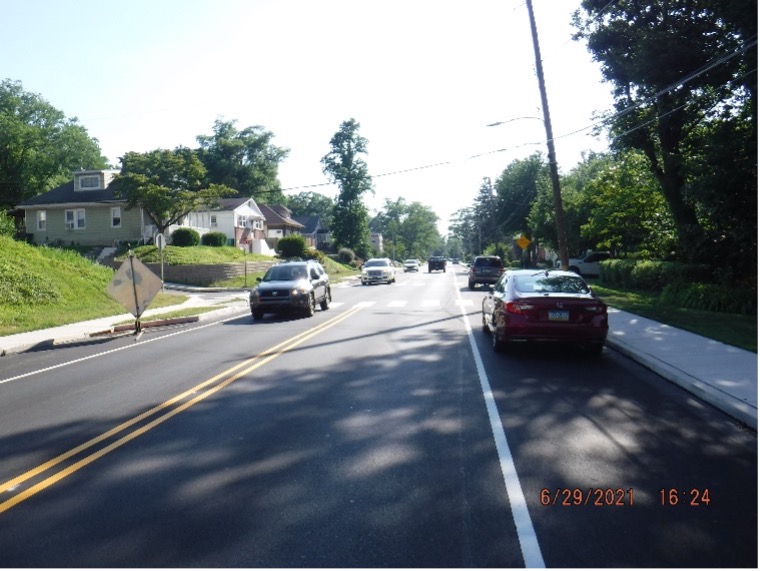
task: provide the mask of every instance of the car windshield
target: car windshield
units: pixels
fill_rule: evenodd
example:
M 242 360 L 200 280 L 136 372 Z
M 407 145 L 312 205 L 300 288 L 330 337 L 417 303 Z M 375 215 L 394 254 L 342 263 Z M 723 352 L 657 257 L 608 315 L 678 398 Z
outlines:
M 378 267 L 387 266 L 388 262 L 384 260 L 369 260 L 365 263 L 365 267 Z
M 294 281 L 307 278 L 306 267 L 304 266 L 284 266 L 272 266 L 266 273 L 262 281 L 268 282 L 269 281 Z
M 515 286 L 518 292 L 523 293 L 562 293 L 585 294 L 590 293 L 590 289 L 582 278 L 574 276 L 552 276 L 540 275 L 538 276 L 517 276 L 515 280 Z
M 408 259 L 409 260 L 405 260 L 405 264 L 417 264 L 417 262 L 416 260 Z

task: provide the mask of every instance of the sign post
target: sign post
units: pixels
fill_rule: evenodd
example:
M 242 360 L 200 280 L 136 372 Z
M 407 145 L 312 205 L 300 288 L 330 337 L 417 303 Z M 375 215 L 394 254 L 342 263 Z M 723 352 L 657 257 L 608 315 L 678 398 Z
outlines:
M 139 336 L 142 332 L 140 320 L 141 316 L 155 296 L 163 287 L 163 281 L 130 252 L 129 257 L 123 263 L 106 289 L 107 293 L 117 301 L 135 317 L 135 334 Z

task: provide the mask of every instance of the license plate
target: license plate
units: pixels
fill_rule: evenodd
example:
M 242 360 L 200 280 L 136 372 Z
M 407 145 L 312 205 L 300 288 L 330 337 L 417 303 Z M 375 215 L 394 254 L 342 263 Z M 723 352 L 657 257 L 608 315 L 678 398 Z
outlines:
M 569 321 L 569 311 L 564 311 L 550 310 L 548 313 L 548 317 L 550 321 Z

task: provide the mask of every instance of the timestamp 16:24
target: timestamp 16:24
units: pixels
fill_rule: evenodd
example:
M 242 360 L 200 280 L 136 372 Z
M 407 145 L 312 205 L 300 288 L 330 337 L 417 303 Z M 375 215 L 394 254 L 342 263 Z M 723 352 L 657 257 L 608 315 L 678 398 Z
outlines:
M 687 505 L 693 507 L 708 507 L 711 501 L 711 494 L 709 488 L 693 488 L 689 489 L 667 488 L 663 488 L 659 490 L 661 506 L 670 506 Z

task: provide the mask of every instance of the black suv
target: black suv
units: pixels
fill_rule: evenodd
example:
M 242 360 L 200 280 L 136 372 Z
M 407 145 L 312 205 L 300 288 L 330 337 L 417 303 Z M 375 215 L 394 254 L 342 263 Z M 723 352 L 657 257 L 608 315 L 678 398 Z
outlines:
M 431 272 L 435 270 L 440 270 L 446 273 L 446 258 L 442 256 L 431 256 L 428 260 L 428 272 Z
M 469 289 L 473 290 L 477 284 L 494 284 L 498 281 L 505 269 L 504 269 L 501 258 L 497 256 L 489 255 L 491 256 L 476 256 L 470 267 L 468 277 L 468 283 Z
M 262 278 L 257 279 L 258 285 L 251 290 L 249 300 L 252 315 L 254 319 L 262 319 L 265 313 L 277 313 L 299 311 L 309 318 L 315 313 L 316 305 L 319 304 L 322 310 L 327 310 L 331 301 L 331 293 L 328 275 L 320 264 L 313 260 L 284 262 L 271 266 Z

